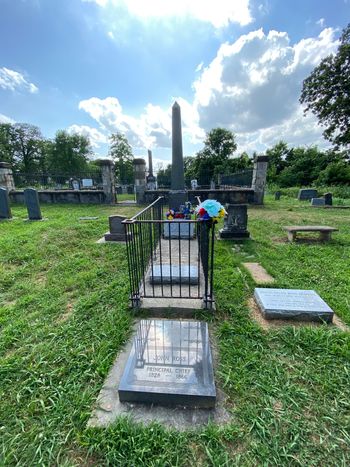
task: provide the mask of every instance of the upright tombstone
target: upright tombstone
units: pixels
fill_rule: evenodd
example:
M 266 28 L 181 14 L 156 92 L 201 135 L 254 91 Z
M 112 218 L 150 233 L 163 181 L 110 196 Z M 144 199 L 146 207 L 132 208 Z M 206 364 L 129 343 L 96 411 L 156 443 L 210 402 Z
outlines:
M 126 219 L 128 219 L 124 216 L 118 215 L 112 215 L 110 216 L 109 217 L 109 232 L 104 235 L 105 241 L 124 241 L 126 240 L 124 224 L 122 222 Z
M 325 198 L 312 198 L 311 201 L 311 206 L 324 206 L 325 204 Z
M 298 195 L 298 200 L 310 200 L 313 198 L 317 198 L 318 194 L 318 193 L 316 189 L 300 189 Z
M 275 200 L 280 200 L 281 196 L 281 191 L 276 191 L 275 194 Z
M 329 192 L 324 194 L 325 205 L 328 206 L 332 206 L 333 202 L 332 204 L 332 193 Z
M 0 219 L 8 219 L 12 218 L 12 215 L 10 207 L 10 202 L 8 192 L 5 188 L 0 187 Z
M 31 188 L 28 188 L 24 190 L 24 198 L 28 213 L 28 219 L 31 220 L 40 220 L 43 218 L 42 217 L 39 200 L 38 193 L 35 189 Z
M 187 195 L 185 189 L 184 169 L 182 140 L 181 117 L 181 110 L 179 104 L 175 101 L 172 108 L 172 160 L 171 183 L 171 189 L 169 193 L 169 207 L 175 211 L 179 211 L 180 206 L 185 204 L 187 200 Z
M 221 239 L 235 239 L 233 240 L 249 238 L 250 234 L 247 228 L 248 217 L 247 208 L 247 204 L 226 204 L 225 208 L 227 213 L 224 219 L 224 227 L 219 231 L 219 235 Z
M 152 151 L 148 149 L 149 172 L 147 178 L 147 189 L 150 190 L 155 190 L 156 188 L 156 179 L 153 174 L 153 168 L 152 155 Z

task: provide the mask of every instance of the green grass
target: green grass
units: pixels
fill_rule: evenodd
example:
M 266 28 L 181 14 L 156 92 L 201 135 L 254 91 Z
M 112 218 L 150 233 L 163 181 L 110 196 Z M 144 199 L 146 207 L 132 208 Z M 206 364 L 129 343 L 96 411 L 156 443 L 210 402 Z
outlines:
M 129 194 L 126 193 L 122 194 L 117 194 L 117 201 L 118 203 L 122 201 L 135 201 L 135 194 Z
M 99 245 L 94 242 L 107 230 L 107 216 L 113 213 L 130 215 L 138 208 L 98 206 L 42 206 L 45 222 L 25 222 L 25 209 L 19 206 L 13 207 L 14 221 L 0 223 L 0 465 L 84 465 L 158 466 L 191 465 L 215 466 L 250 465 L 349 465 L 350 458 L 350 335 L 334 328 L 290 326 L 265 332 L 250 319 L 246 303 L 254 288 L 254 282 L 241 266 L 242 261 L 258 261 L 276 278 L 276 287 L 314 288 L 350 326 L 350 275 L 349 271 L 350 224 L 348 211 L 315 209 L 291 199 L 274 202 L 268 195 L 266 207 L 249 209 L 249 228 L 253 239 L 242 244 L 238 252 L 227 242 L 216 242 L 215 288 L 218 310 L 210 325 L 218 345 L 219 361 L 215 376 L 227 395 L 232 422 L 221 428 L 211 425 L 202 430 L 180 433 L 155 424 L 147 428 L 135 425 L 128 419 L 120 419 L 109 429 L 86 429 L 86 424 L 103 381 L 118 351 L 130 335 L 132 322 L 128 307 L 128 284 L 125 245 Z M 283 225 L 309 223 L 330 225 L 340 228 L 330 244 L 291 244 L 284 242 Z M 99 216 L 96 221 L 78 221 L 79 216 Z

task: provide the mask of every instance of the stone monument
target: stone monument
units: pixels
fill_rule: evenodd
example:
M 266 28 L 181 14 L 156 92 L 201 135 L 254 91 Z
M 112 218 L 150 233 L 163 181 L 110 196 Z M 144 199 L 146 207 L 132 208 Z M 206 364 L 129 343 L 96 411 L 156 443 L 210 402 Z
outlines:
M 112 215 L 108 217 L 109 223 L 109 232 L 104 235 L 105 241 L 109 242 L 110 241 L 125 241 L 126 239 L 125 232 L 125 228 L 123 224 L 121 223 L 126 219 L 128 219 L 124 216 L 118 215 Z
M 325 204 L 325 198 L 321 197 L 323 198 L 312 198 L 311 201 L 311 206 L 324 206 Z
M 208 331 L 208 326 L 206 322 L 149 319 L 140 321 L 118 390 L 120 402 L 139 402 L 169 406 L 205 407 L 209 408 L 215 406 L 216 396 L 212 359 Z
M 254 292 L 254 297 L 263 315 L 267 319 L 286 319 L 323 322 L 332 323 L 334 312 L 322 299 L 315 291 L 311 290 L 285 289 L 261 288 L 256 288 Z
M 35 189 L 31 188 L 28 188 L 24 190 L 24 198 L 28 213 L 28 219 L 31 220 L 42 220 L 42 218 L 39 200 L 38 193 Z
M 324 194 L 325 205 L 328 206 L 332 206 L 333 202 L 332 201 L 332 193 L 329 192 Z
M 254 160 L 253 176 L 252 181 L 252 187 L 254 190 L 254 203 L 259 205 L 263 205 L 267 175 L 268 161 L 269 160 L 268 156 L 256 156 Z
M 15 190 L 15 186 L 12 169 L 10 164 L 6 162 L 0 162 L 0 187 L 7 189 L 9 192 Z
M 233 240 L 249 238 L 250 234 L 247 228 L 248 217 L 247 208 L 247 204 L 226 204 L 225 208 L 227 213 L 224 219 L 224 227 L 219 231 L 219 235 L 221 239 L 235 239 Z
M 156 190 L 156 179 L 153 174 L 153 168 L 152 155 L 152 151 L 150 150 L 148 150 L 148 154 L 149 168 L 147 179 L 147 189 L 150 190 Z
M 298 195 L 298 200 L 310 200 L 313 198 L 317 198 L 318 194 L 318 193 L 316 189 L 300 189 Z
M 169 193 L 169 207 L 175 211 L 179 211 L 180 205 L 184 205 L 187 200 L 187 194 L 185 188 L 184 171 L 182 138 L 181 119 L 181 110 L 179 104 L 175 102 L 172 108 L 172 159 L 171 182 L 171 189 Z
M 146 177 L 146 161 L 142 158 L 135 158 L 133 162 L 134 168 L 135 187 L 136 199 L 137 203 L 141 204 L 144 203 L 145 199 Z
M 10 207 L 10 202 L 8 193 L 7 189 L 0 187 L 0 219 L 11 219 L 12 215 Z

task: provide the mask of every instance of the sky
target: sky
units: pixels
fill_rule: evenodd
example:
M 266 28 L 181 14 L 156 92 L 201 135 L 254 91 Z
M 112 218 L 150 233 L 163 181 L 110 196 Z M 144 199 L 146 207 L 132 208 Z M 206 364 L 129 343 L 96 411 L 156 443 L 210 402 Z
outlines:
M 58 0 L 0 0 L 0 122 L 27 122 L 38 126 L 46 138 L 53 138 L 59 128 L 89 136 L 95 158 L 108 156 L 108 139 L 111 133 L 120 132 L 126 135 L 136 157 L 146 156 L 148 149 L 152 149 L 155 167 L 171 161 L 171 106 L 176 99 L 181 106 L 184 154 L 193 155 L 202 148 L 206 132 L 216 127 L 223 127 L 235 132 L 238 145 L 237 155 L 244 151 L 261 153 L 282 139 L 291 145 L 316 145 L 328 147 L 322 136 L 322 130 L 313 114 L 305 116 L 299 101 L 302 82 L 325 56 L 336 51 L 340 34 L 350 18 L 350 0 Z

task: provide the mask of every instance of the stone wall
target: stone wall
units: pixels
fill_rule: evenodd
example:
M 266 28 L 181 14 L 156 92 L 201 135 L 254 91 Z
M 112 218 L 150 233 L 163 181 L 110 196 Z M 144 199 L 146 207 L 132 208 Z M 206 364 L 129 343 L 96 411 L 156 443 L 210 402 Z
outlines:
M 254 204 L 254 190 L 250 188 L 235 188 L 237 189 L 223 190 L 206 190 L 202 189 L 194 190 L 188 190 L 188 198 L 193 204 L 197 204 L 197 200 L 196 197 L 199 196 L 202 201 L 209 199 L 214 199 L 218 201 L 222 204 L 228 203 L 231 204 Z M 145 192 L 145 203 L 149 204 L 156 200 L 159 196 L 163 196 L 167 204 L 169 197 L 169 190 L 150 190 Z
M 39 199 L 40 203 L 44 203 L 53 204 L 57 203 L 68 204 L 103 204 L 107 203 L 106 196 L 103 190 L 44 190 L 38 191 Z M 9 194 L 11 201 L 15 203 L 24 203 L 24 191 L 11 191 Z

